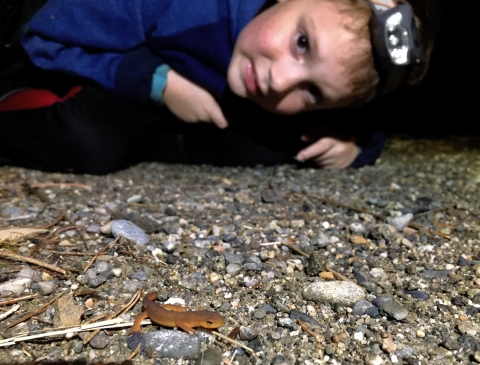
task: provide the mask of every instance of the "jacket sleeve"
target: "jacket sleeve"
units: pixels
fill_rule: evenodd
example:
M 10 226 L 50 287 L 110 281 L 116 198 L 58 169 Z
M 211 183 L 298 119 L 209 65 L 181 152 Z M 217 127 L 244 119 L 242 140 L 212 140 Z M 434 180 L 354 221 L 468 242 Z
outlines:
M 164 63 L 146 45 L 147 34 L 144 30 L 152 27 L 142 23 L 142 0 L 49 0 L 26 26 L 21 35 L 22 45 L 34 64 L 40 68 L 57 71 L 90 79 L 107 88 L 116 90 L 119 94 L 141 102 L 148 102 L 152 90 L 152 79 L 158 67 Z
M 350 166 L 350 167 L 357 168 L 367 165 L 373 165 L 380 155 L 382 151 L 386 141 L 386 137 L 384 133 L 380 132 L 372 132 L 357 137 L 357 143 L 360 148 L 360 152 L 356 158 Z

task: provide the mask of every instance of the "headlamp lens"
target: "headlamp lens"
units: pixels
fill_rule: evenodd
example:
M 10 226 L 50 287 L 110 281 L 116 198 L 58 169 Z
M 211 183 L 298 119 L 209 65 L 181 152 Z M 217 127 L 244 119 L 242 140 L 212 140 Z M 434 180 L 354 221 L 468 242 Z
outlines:
M 387 41 L 387 49 L 389 54 L 392 61 L 395 65 L 404 65 L 409 63 L 409 47 L 410 43 L 407 29 L 402 25 L 402 14 L 398 12 L 388 17 L 386 21 L 385 34 Z

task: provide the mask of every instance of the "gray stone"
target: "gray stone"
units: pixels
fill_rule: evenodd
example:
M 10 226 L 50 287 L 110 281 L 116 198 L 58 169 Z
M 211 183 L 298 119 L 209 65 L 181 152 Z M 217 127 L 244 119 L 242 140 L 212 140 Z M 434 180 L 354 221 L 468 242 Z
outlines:
M 149 243 L 149 236 L 142 230 L 137 226 L 131 222 L 126 220 L 116 220 L 112 222 L 111 228 L 113 237 L 122 236 L 140 245 L 145 245 Z
M 28 288 L 32 285 L 33 281 L 32 279 L 28 278 L 15 278 L 17 279 L 10 280 L 1 284 L 0 285 L 0 297 L 12 293 L 19 295 L 26 289 Z
M 265 317 L 266 315 L 266 310 L 262 307 L 260 307 L 256 309 L 253 311 L 254 318 L 255 316 L 257 319 L 261 319 Z
M 387 217 L 387 222 L 391 225 L 395 227 L 398 231 L 401 231 L 409 225 L 413 218 L 413 214 L 412 213 L 408 213 L 399 217 Z
M 401 359 L 408 357 L 417 356 L 417 353 L 415 349 L 411 347 L 405 347 L 402 349 L 398 350 L 395 354 Z
M 427 301 L 429 298 L 429 294 L 423 291 L 417 290 L 404 290 L 405 293 L 411 296 L 416 299 L 424 301 Z
M 79 340 L 75 340 L 72 347 L 73 351 L 77 354 L 80 354 L 83 350 L 84 346 L 83 341 Z
M 435 279 L 442 281 L 443 280 L 447 280 L 450 272 L 450 270 L 424 270 L 422 274 L 423 277 L 430 280 Z
M 232 276 L 235 276 L 239 274 L 242 270 L 242 266 L 240 264 L 236 264 L 234 263 L 232 264 L 228 264 L 226 267 L 226 273 Z
M 309 255 L 308 263 L 306 269 L 306 273 L 311 276 L 318 276 L 319 273 L 326 270 L 327 260 L 325 256 L 320 252 L 316 251 Z
M 106 278 L 107 279 L 108 279 L 114 276 L 113 271 L 113 267 L 107 263 L 105 262 L 100 262 L 96 264 L 94 268 L 97 274 Z
M 240 326 L 239 333 L 240 338 L 243 340 L 251 341 L 257 337 L 258 336 L 258 332 L 254 329 L 250 327 L 244 326 Z
M 360 316 L 364 315 L 366 310 L 369 308 L 374 307 L 372 303 L 366 300 L 361 300 L 357 302 L 356 302 L 352 310 L 352 314 Z
M 244 259 L 244 258 L 242 255 L 229 252 L 224 252 L 224 254 L 225 260 L 227 264 L 236 264 L 240 265 L 243 263 Z
M 379 295 L 372 303 L 379 308 L 381 312 L 398 321 L 402 320 L 406 318 L 408 314 L 408 310 L 406 309 L 397 302 L 390 297 L 385 295 Z
M 320 248 L 328 246 L 330 243 L 330 238 L 324 233 L 320 231 L 314 235 L 310 241 L 310 244 L 314 246 L 320 247 Z
M 142 287 L 142 283 L 140 282 L 125 282 L 123 286 L 123 291 L 126 293 L 135 293 L 138 289 Z
M 91 339 L 89 343 L 92 348 L 95 349 L 104 349 L 109 343 L 109 336 L 103 331 L 101 331 Z
M 202 352 L 202 353 L 197 359 L 195 362 L 195 365 L 217 365 L 222 363 L 222 354 L 220 350 L 216 347 L 211 347 Z
M 185 359 L 197 357 L 200 353 L 200 338 L 198 334 L 199 332 L 195 335 L 190 335 L 182 331 L 161 329 L 163 330 L 150 332 L 144 335 L 145 343 L 146 347 L 150 347 L 155 355 L 157 357 L 164 358 L 162 357 L 178 359 L 183 358 Z
M 277 321 L 277 322 L 279 326 L 287 328 L 291 330 L 296 330 L 300 328 L 298 324 L 296 322 L 289 318 L 279 318 Z
M 57 286 L 55 282 L 53 281 L 46 281 L 42 282 L 39 282 L 38 285 L 38 289 L 41 295 L 48 295 L 54 292 Z
M 16 277 L 19 278 L 28 278 L 36 282 L 42 281 L 41 280 L 41 278 L 40 273 L 27 267 L 24 267 L 17 273 Z
M 174 252 L 180 244 L 178 242 L 174 241 L 164 241 L 162 245 L 162 251 L 163 251 L 170 254 Z
M 362 271 L 357 271 L 354 275 L 354 277 L 357 282 L 357 284 L 361 285 L 368 281 L 370 278 L 370 274 L 366 272 Z
M 319 325 L 319 322 L 314 319 L 310 316 L 306 314 L 296 310 L 291 310 L 289 315 L 290 319 L 294 320 L 298 319 L 302 321 L 302 322 L 306 322 L 311 324 L 314 325 Z
M 130 279 L 134 280 L 143 281 L 147 281 L 149 278 L 149 276 L 143 271 L 140 270 L 130 275 L 129 276 Z
M 288 359 L 288 358 L 283 355 L 279 354 L 272 359 L 271 365 L 291 365 L 291 363 Z
M 333 304 L 337 304 L 347 306 L 352 306 L 360 300 L 365 298 L 365 291 L 361 289 L 358 285 L 348 281 L 332 281 L 328 282 L 318 281 L 307 286 L 303 291 L 303 297 L 307 300 L 311 300 L 317 302 L 325 301 Z
M 264 269 L 264 265 L 260 258 L 256 256 L 248 256 L 244 261 L 243 266 L 245 270 L 261 271 Z

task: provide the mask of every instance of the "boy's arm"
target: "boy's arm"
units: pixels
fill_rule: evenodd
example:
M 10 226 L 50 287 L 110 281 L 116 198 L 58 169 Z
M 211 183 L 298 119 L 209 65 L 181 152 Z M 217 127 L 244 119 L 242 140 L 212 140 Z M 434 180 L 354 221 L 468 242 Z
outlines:
M 149 102 L 152 86 L 152 76 L 163 61 L 145 46 L 147 36 L 144 29 L 150 28 L 150 24 L 144 24 L 142 2 L 138 1 L 91 1 L 69 0 L 49 0 L 27 25 L 21 35 L 22 45 L 34 64 L 43 69 L 53 70 L 90 79 L 109 89 L 115 89 L 119 94 L 141 102 Z M 157 8 L 164 6 L 161 1 Z

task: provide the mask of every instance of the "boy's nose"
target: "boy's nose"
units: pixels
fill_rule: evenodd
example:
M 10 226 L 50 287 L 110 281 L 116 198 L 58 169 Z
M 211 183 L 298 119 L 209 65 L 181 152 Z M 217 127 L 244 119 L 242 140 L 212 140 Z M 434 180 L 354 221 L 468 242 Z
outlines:
M 293 62 L 283 61 L 279 61 L 272 63 L 269 72 L 270 89 L 278 93 L 282 93 L 287 91 L 293 88 L 301 82 L 302 72 L 301 66 L 297 65 Z

